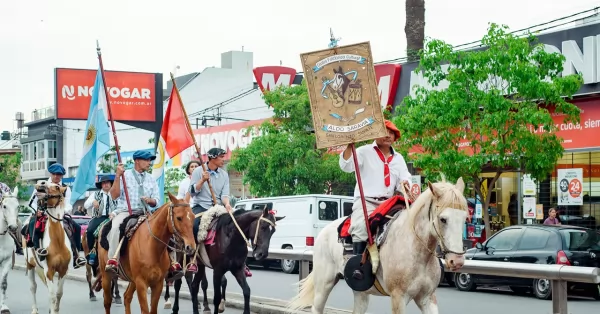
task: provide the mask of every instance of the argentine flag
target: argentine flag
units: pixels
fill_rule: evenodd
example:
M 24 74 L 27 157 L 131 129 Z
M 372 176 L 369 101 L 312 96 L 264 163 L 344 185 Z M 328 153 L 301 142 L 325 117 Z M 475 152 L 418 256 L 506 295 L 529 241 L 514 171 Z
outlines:
M 100 68 L 98 71 L 93 89 L 88 118 L 84 135 L 83 152 L 72 189 L 70 202 L 73 204 L 90 188 L 95 187 L 96 177 L 97 162 L 105 153 L 109 151 L 110 146 L 109 129 L 107 115 L 107 100 L 105 96 L 105 87 Z

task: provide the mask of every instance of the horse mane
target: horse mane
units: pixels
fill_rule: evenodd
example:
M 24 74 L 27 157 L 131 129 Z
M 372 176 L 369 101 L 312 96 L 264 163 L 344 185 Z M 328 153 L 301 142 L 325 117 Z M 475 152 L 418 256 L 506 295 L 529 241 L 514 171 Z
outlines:
M 449 207 L 451 208 L 460 209 L 464 211 L 468 211 L 467 203 L 466 199 L 462 193 L 456 189 L 455 185 L 449 182 L 448 183 L 443 175 L 442 180 L 432 184 L 438 197 L 437 202 L 437 206 L 433 210 L 433 216 L 439 215 L 444 209 Z M 428 189 L 420 195 L 411 206 L 411 213 L 412 219 L 408 219 L 412 229 L 414 226 L 416 217 L 424 210 L 428 210 L 434 200 L 434 196 L 430 189 Z
M 234 226 L 233 221 L 231 215 L 228 214 L 224 214 L 220 216 L 219 215 L 218 220 L 216 226 L 216 230 L 219 231 L 225 228 L 229 227 Z M 258 212 L 262 212 L 262 209 L 254 209 L 248 210 L 240 209 L 233 212 L 233 216 L 234 218 L 238 218 L 242 216 L 249 215 Z

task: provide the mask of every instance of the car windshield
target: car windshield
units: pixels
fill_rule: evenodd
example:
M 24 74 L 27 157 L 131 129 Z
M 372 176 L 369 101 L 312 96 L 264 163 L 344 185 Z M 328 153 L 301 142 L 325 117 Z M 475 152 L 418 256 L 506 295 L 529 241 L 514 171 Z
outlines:
M 600 235 L 593 230 L 569 229 L 564 229 L 559 231 L 563 234 L 564 241 L 564 245 L 568 250 L 573 251 L 586 251 L 590 249 L 595 250 L 600 250 Z

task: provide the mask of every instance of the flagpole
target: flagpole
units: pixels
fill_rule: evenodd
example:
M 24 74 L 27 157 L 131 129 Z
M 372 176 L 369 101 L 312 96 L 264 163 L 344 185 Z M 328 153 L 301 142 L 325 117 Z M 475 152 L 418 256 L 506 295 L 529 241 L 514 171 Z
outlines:
M 107 92 L 103 65 L 101 51 L 98 40 L 97 43 L 97 52 L 99 63 L 100 70 L 103 83 L 103 87 L 106 100 L 107 108 L 111 125 L 115 146 L 116 156 L 117 154 L 118 163 L 121 164 L 122 162 L 116 131 L 112 114 L 111 108 L 108 91 Z M 128 209 L 129 215 L 132 215 L 132 210 L 128 193 L 126 181 L 124 175 L 122 178 L 124 192 Z
M 181 105 L 187 128 L 194 141 L 195 148 L 199 159 L 200 159 L 202 168 L 205 173 L 207 170 L 207 165 L 203 162 L 201 153 L 200 148 L 198 144 L 191 128 L 187 114 L 181 97 L 178 90 L 173 73 L 170 73 L 171 78 L 173 86 L 178 98 Z M 210 181 L 207 181 L 212 197 L 214 205 L 217 205 L 217 201 L 216 196 L 214 190 Z

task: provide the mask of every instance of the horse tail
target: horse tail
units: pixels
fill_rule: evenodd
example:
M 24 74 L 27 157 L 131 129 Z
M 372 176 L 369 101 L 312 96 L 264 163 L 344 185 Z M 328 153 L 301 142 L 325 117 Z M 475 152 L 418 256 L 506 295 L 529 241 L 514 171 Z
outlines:
M 285 307 L 288 312 L 293 312 L 312 306 L 315 294 L 315 289 L 314 274 L 312 271 L 306 278 L 302 280 L 298 283 L 299 287 L 299 292 Z

